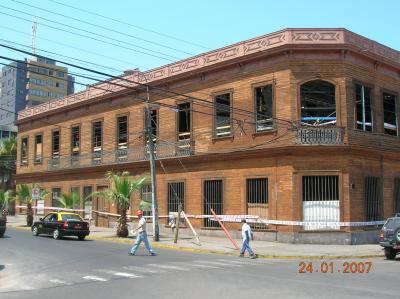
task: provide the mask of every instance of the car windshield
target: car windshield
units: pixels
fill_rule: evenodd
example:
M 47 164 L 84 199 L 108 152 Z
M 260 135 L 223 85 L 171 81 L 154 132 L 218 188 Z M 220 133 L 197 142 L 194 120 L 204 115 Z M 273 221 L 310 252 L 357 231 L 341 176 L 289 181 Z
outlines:
M 62 214 L 61 217 L 62 215 L 62 220 L 65 221 L 83 221 L 81 217 L 79 215 L 73 214 Z
M 385 223 L 383 227 L 386 228 L 391 228 L 392 227 L 393 219 L 391 218 L 389 218 Z

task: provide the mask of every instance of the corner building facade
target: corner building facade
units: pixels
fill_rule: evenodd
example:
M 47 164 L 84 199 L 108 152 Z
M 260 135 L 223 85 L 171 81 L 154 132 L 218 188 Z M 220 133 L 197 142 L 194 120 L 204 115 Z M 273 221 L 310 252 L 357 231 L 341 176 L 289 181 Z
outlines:
M 73 191 L 80 192 L 83 196 L 107 186 L 105 171 L 128 171 L 134 175 L 149 174 L 148 150 L 144 130 L 146 88 L 136 82 L 150 85 L 152 130 L 156 143 L 158 200 L 160 216 L 176 211 L 181 201 L 186 213 L 195 215 L 210 214 L 210 208 L 223 215 L 254 215 L 267 220 L 300 221 L 302 225 L 254 224 L 256 238 L 298 243 L 356 244 L 377 241 L 377 222 L 400 211 L 400 143 L 399 134 L 400 52 L 344 29 L 286 29 L 142 73 L 136 73 L 105 83 L 98 84 L 82 92 L 21 111 L 19 115 L 17 183 L 38 183 L 52 193 L 44 202 L 45 207 L 55 206 L 57 196 Z M 92 215 L 98 225 L 112 226 L 116 218 L 95 211 L 118 213 L 118 208 L 98 198 L 93 198 L 86 206 L 85 216 Z M 203 234 L 221 234 L 217 224 L 207 219 L 193 219 L 194 226 Z M 132 197 L 132 214 L 140 200 L 148 200 L 151 190 L 146 184 L 140 193 Z M 228 228 L 238 233 L 239 224 L 227 222 Z M 169 221 L 161 219 L 162 228 Z

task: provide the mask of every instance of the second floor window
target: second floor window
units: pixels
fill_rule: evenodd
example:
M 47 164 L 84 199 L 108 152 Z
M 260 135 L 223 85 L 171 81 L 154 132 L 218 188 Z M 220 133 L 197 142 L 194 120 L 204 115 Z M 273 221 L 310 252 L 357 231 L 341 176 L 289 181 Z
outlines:
M 42 161 L 43 155 L 42 157 L 43 151 L 42 152 L 43 147 L 42 136 L 43 135 L 39 134 L 35 136 L 35 163 L 41 163 Z
M 53 131 L 52 134 L 52 158 L 55 159 L 59 159 L 60 155 L 60 131 Z
M 80 128 L 79 126 L 75 126 L 71 128 L 71 153 L 74 157 L 75 156 L 79 155 L 80 151 Z
M 191 118 L 190 103 L 181 103 L 183 104 L 178 104 L 178 118 L 177 122 L 178 132 L 178 140 L 190 139 L 191 129 Z
M 368 87 L 362 85 L 356 84 L 356 128 L 365 131 L 371 132 L 373 129 L 372 102 L 372 89 Z
M 92 144 L 93 152 L 98 152 L 102 150 L 102 123 L 101 121 L 97 121 L 92 123 Z
M 256 125 L 256 132 L 258 132 L 273 129 L 273 102 L 272 85 L 265 85 L 267 86 L 262 86 L 254 88 L 255 103 Z
M 21 165 L 27 165 L 28 163 L 28 137 L 25 137 L 21 139 Z
M 219 138 L 222 137 L 226 137 L 231 135 L 231 93 L 226 93 L 215 96 L 214 100 L 215 108 L 214 122 L 215 130 L 215 137 Z
M 397 128 L 397 123 L 396 102 L 396 96 L 388 93 L 383 93 L 383 98 L 384 120 L 384 131 L 385 133 L 391 135 L 396 136 L 398 135 Z
M 127 116 L 121 116 L 117 118 L 117 145 L 118 149 L 127 149 L 128 141 L 128 127 Z

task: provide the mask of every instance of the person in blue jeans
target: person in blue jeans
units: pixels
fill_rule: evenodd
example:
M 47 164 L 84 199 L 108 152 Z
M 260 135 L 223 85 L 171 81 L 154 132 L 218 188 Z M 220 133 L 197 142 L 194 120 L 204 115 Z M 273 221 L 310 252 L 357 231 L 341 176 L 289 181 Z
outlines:
M 146 248 L 152 256 L 156 255 L 153 250 L 149 243 L 147 235 L 146 226 L 146 221 L 144 217 L 143 216 L 143 211 L 138 209 L 137 214 L 139 221 L 137 228 L 133 231 L 133 233 L 137 231 L 138 233 L 136 240 L 133 246 L 129 255 L 133 256 L 136 255 L 136 252 L 141 242 L 143 241 Z
M 240 251 L 240 257 L 244 257 L 244 254 L 246 250 L 248 251 L 250 256 L 252 259 L 257 258 L 257 255 L 255 254 L 250 246 L 250 239 L 253 239 L 252 235 L 251 228 L 247 223 L 245 219 L 242 219 L 242 234 L 243 242 L 242 247 Z

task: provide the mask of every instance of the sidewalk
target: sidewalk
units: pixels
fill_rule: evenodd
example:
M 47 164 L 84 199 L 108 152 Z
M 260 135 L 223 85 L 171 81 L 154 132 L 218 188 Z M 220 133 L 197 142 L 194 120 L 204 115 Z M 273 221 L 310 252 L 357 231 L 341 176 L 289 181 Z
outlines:
M 359 245 L 329 245 L 307 244 L 292 244 L 262 241 L 252 241 L 251 245 L 253 249 L 261 258 L 292 259 L 339 259 L 384 257 L 383 252 L 381 247 L 377 244 Z M 196 240 L 193 236 L 181 233 L 177 244 L 173 243 L 173 235 L 164 233 L 160 235 L 160 242 L 153 242 L 150 238 L 153 248 L 165 248 L 177 250 L 196 252 L 225 254 L 230 255 L 238 255 L 238 251 L 234 247 L 227 238 L 218 237 L 200 236 L 201 247 L 197 244 Z M 133 235 L 126 238 L 120 238 L 116 237 L 115 229 L 111 228 L 95 227 L 91 227 L 91 231 L 88 239 L 109 241 L 114 242 L 132 244 L 134 240 Z M 25 216 L 8 216 L 8 221 L 7 226 L 20 229 L 31 230 L 26 225 Z M 241 240 L 235 240 L 238 245 L 241 246 Z

